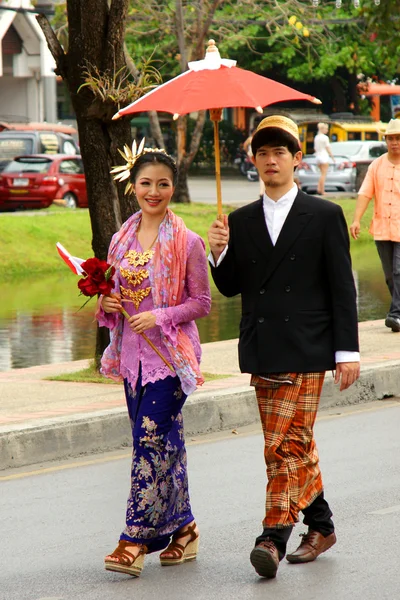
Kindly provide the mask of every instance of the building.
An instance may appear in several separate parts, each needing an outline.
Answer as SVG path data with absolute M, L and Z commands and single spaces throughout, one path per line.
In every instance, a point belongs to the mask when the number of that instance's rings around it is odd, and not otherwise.
M 44 36 L 35 18 L 34 7 L 30 0 L 0 0 L 0 120 L 11 121 L 57 122 L 57 102 L 55 69 L 55 62 L 49 50 Z M 47 13 L 53 4 L 52 0 L 37 0 L 36 9 Z

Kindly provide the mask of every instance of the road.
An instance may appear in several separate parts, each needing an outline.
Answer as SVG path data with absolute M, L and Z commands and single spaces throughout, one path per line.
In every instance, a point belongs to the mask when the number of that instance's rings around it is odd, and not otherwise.
M 395 600 L 400 598 L 400 577 L 398 563 L 400 552 L 399 520 L 400 504 L 400 401 L 391 399 L 378 403 L 321 412 L 316 428 L 327 495 L 333 509 L 337 530 L 338 544 L 312 564 L 291 566 L 284 560 L 281 564 L 276 581 L 261 579 L 253 571 L 248 558 L 255 536 L 259 532 L 264 502 L 264 468 L 262 454 L 262 438 L 257 428 L 240 430 L 237 436 L 230 432 L 190 441 L 188 448 L 193 509 L 201 531 L 200 555 L 196 562 L 178 567 L 160 568 L 156 554 L 148 557 L 140 580 L 104 571 L 102 565 L 104 555 L 113 549 L 123 523 L 130 468 L 129 451 L 85 457 L 58 464 L 52 463 L 27 470 L 0 472 L 0 599 L 8 600 L 160 600 L 224 600 Z M 289 543 L 289 551 L 297 546 L 302 526 L 298 524 Z
M 247 204 L 258 199 L 259 195 L 259 186 L 258 182 L 250 182 L 244 177 L 222 176 L 221 180 L 222 186 L 222 200 L 224 205 L 229 205 L 237 207 Z M 216 204 L 216 190 L 215 177 L 208 176 L 189 177 L 189 189 L 192 202 L 211 204 Z M 355 198 L 356 194 L 341 192 L 331 192 L 326 194 L 327 199 Z

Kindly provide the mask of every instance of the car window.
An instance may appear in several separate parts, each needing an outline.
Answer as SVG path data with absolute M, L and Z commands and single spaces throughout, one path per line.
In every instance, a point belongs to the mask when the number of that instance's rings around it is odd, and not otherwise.
M 379 145 L 373 146 L 369 148 L 369 157 L 374 158 L 376 158 L 387 152 L 387 150 L 386 145 L 383 144 Z
M 26 158 L 24 159 L 14 160 L 9 163 L 4 169 L 2 173 L 12 172 L 35 173 L 47 173 L 51 165 L 51 160 L 35 159 Z
M 3 137 L 3 135 L 0 139 L 0 158 L 5 159 L 12 159 L 16 156 L 22 154 L 31 154 L 33 151 L 33 139 L 23 137 L 19 138 L 13 137 Z
M 41 153 L 46 154 L 55 154 L 59 152 L 59 141 L 57 135 L 53 133 L 46 132 L 40 134 L 41 149 Z
M 357 154 L 361 151 L 362 145 L 361 143 L 336 142 L 335 142 L 331 144 L 331 150 L 334 155 L 339 155 L 352 156 Z
M 67 154 L 73 155 L 77 154 L 77 150 L 75 145 L 72 141 L 68 140 L 66 140 L 62 142 L 62 153 Z
M 361 140 L 361 132 L 348 132 L 347 136 L 348 140 Z
M 65 160 L 61 161 L 60 165 L 59 170 L 60 173 L 69 174 L 82 174 L 83 170 L 81 165 L 81 161 L 76 160 L 72 159 L 67 159 L 69 160 Z

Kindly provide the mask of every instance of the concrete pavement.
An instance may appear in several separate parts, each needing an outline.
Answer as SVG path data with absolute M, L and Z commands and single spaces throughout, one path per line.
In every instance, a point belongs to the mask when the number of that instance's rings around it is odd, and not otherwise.
M 125 406 L 123 390 L 120 385 L 59 382 L 45 380 L 52 375 L 76 371 L 87 366 L 88 361 L 39 366 L 0 373 L 0 470 L 87 453 L 109 450 L 131 445 L 131 436 Z M 240 373 L 237 358 L 237 339 L 203 344 L 202 371 L 226 374 L 227 378 L 210 381 L 189 398 L 184 409 L 186 436 L 244 426 L 258 421 L 258 412 L 253 388 L 249 386 L 249 375 Z M 385 327 L 383 321 L 370 321 L 360 324 L 360 339 L 362 359 L 362 374 L 359 381 L 347 391 L 340 393 L 330 374 L 326 377 L 321 400 L 321 408 L 362 403 L 400 395 L 400 334 L 393 333 Z

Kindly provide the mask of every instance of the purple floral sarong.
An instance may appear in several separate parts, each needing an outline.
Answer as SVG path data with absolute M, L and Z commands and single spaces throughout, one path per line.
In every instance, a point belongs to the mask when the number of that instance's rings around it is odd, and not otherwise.
M 191 510 L 188 488 L 187 465 L 183 426 L 182 409 L 187 396 L 183 393 L 179 377 L 173 376 L 142 386 L 140 374 L 134 391 L 125 378 L 124 383 L 128 409 L 133 435 L 133 447 L 131 489 L 127 504 L 126 527 L 119 539 L 146 544 L 149 552 L 160 551 L 168 545 L 172 534 L 194 520 Z

